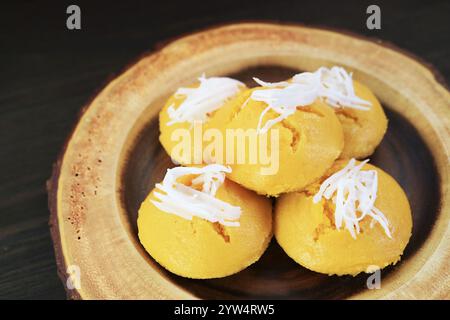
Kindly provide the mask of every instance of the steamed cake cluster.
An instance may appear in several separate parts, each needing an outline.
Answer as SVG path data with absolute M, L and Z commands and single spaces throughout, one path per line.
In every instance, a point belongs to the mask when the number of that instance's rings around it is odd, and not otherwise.
M 241 209 L 240 226 L 228 226 L 196 216 L 189 220 L 155 206 L 155 188 L 141 205 L 138 221 L 139 237 L 145 249 L 159 263 L 171 272 L 185 277 L 202 279 L 222 277 L 236 273 L 257 261 L 265 251 L 272 236 L 272 229 L 277 241 L 286 253 L 299 264 L 311 270 L 325 274 L 354 275 L 398 262 L 409 240 L 412 227 L 411 212 L 406 194 L 393 178 L 379 168 L 365 163 L 361 171 L 376 172 L 378 189 L 373 205 L 382 212 L 389 223 L 388 236 L 376 219 L 366 216 L 358 222 L 360 229 L 356 238 L 343 228 L 337 228 L 335 199 L 321 199 L 319 203 L 312 200 L 323 182 L 344 167 L 353 158 L 362 159 L 372 154 L 381 141 L 387 129 L 387 119 L 380 103 L 370 89 L 355 80 L 351 81 L 355 101 L 365 100 L 370 108 L 354 108 L 336 104 L 330 99 L 315 99 L 306 105 L 295 106 L 280 120 L 280 115 L 286 109 L 268 108 L 268 102 L 253 99 L 255 90 L 282 90 L 295 82 L 295 77 L 284 82 L 248 88 L 243 84 L 237 85 L 234 91 L 214 106 L 206 104 L 202 96 L 190 99 L 202 104 L 202 110 L 207 110 L 206 119 L 197 123 L 203 131 L 213 129 L 225 136 L 228 129 L 240 130 L 257 129 L 262 124 L 272 124 L 265 134 L 269 137 L 277 131 L 279 142 L 277 150 L 271 150 L 272 144 L 259 145 L 267 154 L 278 153 L 279 164 L 275 174 L 262 174 L 265 165 L 258 163 L 226 163 L 225 158 L 201 150 L 201 163 L 195 163 L 196 150 L 192 149 L 184 153 L 177 149 L 179 138 L 174 139 L 177 129 L 185 129 L 193 138 L 195 127 L 191 121 L 173 123 L 169 110 L 176 110 L 187 98 L 177 93 L 170 97 L 160 113 L 160 141 L 166 151 L 176 163 L 186 166 L 204 167 L 213 163 L 229 166 L 230 170 L 214 197 Z M 189 187 L 196 175 L 192 175 L 182 183 Z M 248 159 L 253 151 L 247 146 L 243 158 Z M 269 196 L 275 196 L 275 208 L 272 219 L 272 200 Z M 203 86 L 202 82 L 193 84 L 188 88 L 197 88 Z

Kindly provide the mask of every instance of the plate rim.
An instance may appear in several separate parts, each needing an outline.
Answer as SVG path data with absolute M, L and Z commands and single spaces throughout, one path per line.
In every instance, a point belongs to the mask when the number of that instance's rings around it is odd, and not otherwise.
M 50 227 L 56 259 L 58 274 L 61 280 L 65 283 L 67 278 L 65 275 L 67 265 L 64 256 L 61 242 L 60 227 L 58 217 L 58 187 L 62 164 L 70 142 L 74 135 L 80 123 L 95 99 L 109 87 L 111 83 L 124 76 L 134 68 L 144 59 L 164 51 L 168 52 L 171 45 L 190 37 L 197 37 L 202 34 L 215 31 L 221 29 L 234 28 L 238 29 L 251 27 L 266 28 L 292 28 L 307 29 L 311 31 L 324 31 L 334 33 L 361 40 L 370 42 L 390 50 L 393 50 L 411 59 L 425 68 L 432 74 L 437 85 L 441 87 L 449 97 L 448 86 L 444 78 L 434 66 L 413 54 L 406 51 L 388 42 L 375 39 L 345 31 L 327 28 L 306 26 L 302 24 L 292 23 L 263 23 L 245 22 L 243 23 L 223 24 L 223 25 L 206 28 L 199 32 L 198 31 L 179 37 L 174 41 L 166 42 L 164 46 L 157 45 L 155 50 L 148 52 L 140 58 L 134 63 L 129 65 L 116 77 L 111 81 L 107 82 L 80 111 L 73 127 L 66 139 L 56 161 L 53 166 L 51 178 L 47 181 L 48 199 L 48 203 L 50 211 Z M 441 186 L 447 192 L 442 195 L 442 201 L 448 201 L 448 187 L 449 166 L 445 168 L 438 168 L 440 179 L 442 175 L 446 177 L 445 185 Z M 436 244 L 436 246 L 444 245 L 446 248 L 450 248 L 450 239 L 444 236 L 449 234 L 449 227 L 448 224 L 446 230 L 440 230 L 444 233 L 441 238 L 441 242 Z M 69 290 L 65 287 L 68 297 L 72 299 L 79 299 L 83 298 L 81 293 L 77 290 Z M 361 298 L 365 298 L 364 294 L 356 294 Z M 445 280 L 448 282 L 448 273 Z M 447 149 L 450 144 L 447 142 Z

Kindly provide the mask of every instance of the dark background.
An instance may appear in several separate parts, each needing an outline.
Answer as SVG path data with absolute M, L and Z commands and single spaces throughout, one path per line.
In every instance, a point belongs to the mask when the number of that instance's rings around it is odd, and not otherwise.
M 0 298 L 39 299 L 65 299 L 65 291 L 56 273 L 53 249 L 48 227 L 48 213 L 45 181 L 50 175 L 52 165 L 67 135 L 74 124 L 78 110 L 110 79 L 143 54 L 154 49 L 157 44 L 174 37 L 213 25 L 234 21 L 257 20 L 286 21 L 341 29 L 391 42 L 433 64 L 448 82 L 450 75 L 450 1 L 269 1 L 212 1 L 204 2 L 188 1 L 125 1 L 121 3 L 98 1 L 62 1 L 11 1 L 0 5 L 0 259 Z M 82 14 L 82 30 L 70 31 L 66 29 L 66 7 L 71 4 L 80 5 Z M 366 9 L 369 4 L 379 4 L 382 15 L 382 29 L 371 31 L 366 28 Z

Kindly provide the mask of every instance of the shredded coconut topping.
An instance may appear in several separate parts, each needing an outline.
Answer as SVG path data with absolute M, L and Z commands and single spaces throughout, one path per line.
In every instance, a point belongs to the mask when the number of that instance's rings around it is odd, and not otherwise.
M 209 114 L 222 106 L 225 101 L 239 92 L 240 88 L 245 86 L 242 82 L 226 77 L 215 77 L 207 78 L 203 75 L 197 79 L 201 82 L 197 88 L 179 88 L 174 95 L 177 97 L 185 97 L 185 100 L 175 109 L 175 105 L 171 105 L 168 109 L 168 115 L 171 120 L 166 125 L 171 125 L 175 123 L 186 122 L 191 122 L 198 121 L 203 122 L 207 120 Z
M 377 221 L 383 228 L 387 236 L 391 239 L 391 234 L 389 230 L 389 222 L 382 212 L 374 206 L 377 194 L 378 186 L 378 178 L 376 170 L 369 170 L 361 171 L 361 168 L 370 160 L 366 160 L 357 165 L 355 159 L 351 159 L 347 165 L 341 170 L 333 174 L 322 183 L 318 192 L 313 198 L 314 203 L 320 202 L 322 198 L 331 199 L 335 205 L 335 211 L 334 215 L 336 228 L 340 229 L 343 223 L 354 239 L 360 232 L 359 221 L 369 216 L 373 219 L 370 225 L 371 229 Z M 359 218 L 356 213 L 360 213 Z
M 252 92 L 251 99 L 258 101 L 265 102 L 268 106 L 261 114 L 258 125 L 258 132 L 263 133 L 267 132 L 273 125 L 283 120 L 294 113 L 297 107 L 306 106 L 312 104 L 318 97 L 336 109 L 344 107 L 362 110 L 370 110 L 371 103 L 356 96 L 353 85 L 352 74 L 346 72 L 343 68 L 335 66 L 330 69 L 325 67 L 320 68 L 314 72 L 306 72 L 297 74 L 289 81 L 285 81 L 273 83 L 265 82 L 257 78 L 253 78 L 258 84 L 267 89 L 256 90 Z M 280 115 L 277 118 L 268 120 L 262 128 L 263 117 L 271 109 Z
M 223 184 L 225 177 L 225 173 L 231 173 L 231 168 L 216 164 L 211 164 L 201 168 L 191 167 L 177 167 L 172 169 L 168 169 L 162 184 L 156 184 L 157 188 L 166 194 L 155 192 L 154 195 L 159 201 L 150 200 L 157 208 L 165 212 L 176 215 L 185 219 L 190 220 L 195 216 L 214 223 L 217 222 L 225 226 L 240 226 L 239 220 L 241 212 L 241 208 L 237 206 L 233 206 L 228 203 L 216 198 L 215 195 L 219 187 Z M 193 179 L 189 187 L 177 181 L 178 178 L 192 174 L 198 176 Z M 201 188 L 200 192 L 194 187 Z

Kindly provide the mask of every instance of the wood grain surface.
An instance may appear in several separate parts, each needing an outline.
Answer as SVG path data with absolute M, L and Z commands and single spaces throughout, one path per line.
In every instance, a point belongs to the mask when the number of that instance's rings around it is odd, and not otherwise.
M 71 3 L 62 1 L 56 3 L 15 1 L 2 5 L 0 24 L 0 69 L 3 75 L 0 88 L 1 167 L 0 222 L 0 298 L 62 299 L 66 296 L 61 282 L 56 275 L 56 266 L 47 223 L 48 215 L 45 181 L 50 176 L 52 164 L 72 127 L 78 111 L 106 81 L 143 53 L 153 49 L 159 42 L 214 24 L 240 20 L 265 19 L 314 24 L 347 30 L 392 42 L 432 63 L 448 81 L 450 74 L 449 50 L 450 6 L 447 1 L 381 1 L 382 15 L 382 30 L 368 31 L 365 26 L 365 9 L 370 2 L 360 1 L 332 2 L 319 0 L 314 2 L 286 1 L 281 2 L 229 1 L 220 8 L 209 6 L 199 6 L 191 2 L 182 1 L 153 4 L 142 1 L 127 1 L 127 5 L 108 2 L 78 2 L 82 8 L 83 22 L 81 31 L 73 32 L 65 28 L 65 9 Z
M 450 253 L 450 170 L 449 109 L 450 93 L 436 79 L 432 70 L 390 46 L 332 31 L 290 24 L 241 23 L 212 28 L 179 39 L 140 60 L 106 86 L 85 109 L 60 156 L 48 184 L 51 228 L 60 276 L 63 281 L 67 280 L 66 268 L 76 265 L 82 272 L 81 287 L 67 292 L 72 298 L 93 299 L 155 299 L 206 298 L 412 298 L 419 299 L 448 297 L 450 282 L 449 267 Z M 416 223 L 410 245 L 401 263 L 384 272 L 381 290 L 364 290 L 364 277 L 330 277 L 317 275 L 295 265 L 288 259 L 279 259 L 281 251 L 274 245 L 261 262 L 233 276 L 211 281 L 188 281 L 171 276 L 149 257 L 135 237 L 135 208 L 143 198 L 138 195 L 148 191 L 154 178 L 162 175 L 168 165 L 157 139 L 156 117 L 167 97 L 179 87 L 190 83 L 198 74 L 221 75 L 233 74 L 245 81 L 253 74 L 279 81 L 286 77 L 276 78 L 281 74 L 304 70 L 310 71 L 336 64 L 343 66 L 369 87 L 390 110 L 392 121 L 387 146 L 379 149 L 376 163 L 399 179 L 413 204 L 413 218 Z

